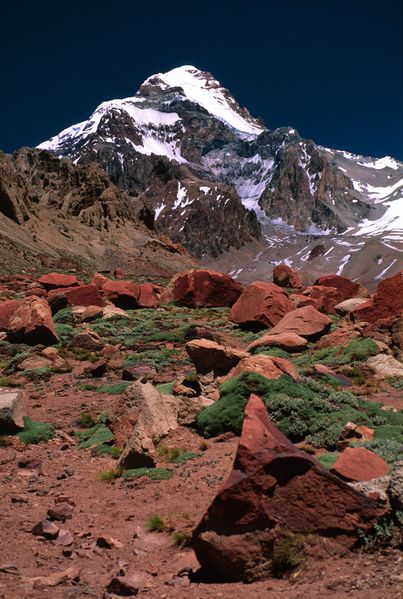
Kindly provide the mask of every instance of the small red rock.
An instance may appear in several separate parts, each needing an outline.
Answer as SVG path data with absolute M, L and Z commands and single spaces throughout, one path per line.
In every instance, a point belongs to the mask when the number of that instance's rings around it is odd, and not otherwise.
M 330 471 L 337 475 L 341 478 L 347 481 L 365 481 L 384 476 L 390 471 L 388 465 L 382 457 L 363 447 L 355 447 L 351 448 L 346 448 L 339 456 Z
M 67 503 L 60 502 L 48 510 L 48 519 L 52 521 L 52 520 L 61 521 L 63 522 L 71 518 L 73 513 L 73 509 L 71 505 Z
M 31 533 L 35 536 L 40 536 L 44 537 L 49 540 L 52 540 L 58 537 L 59 529 L 54 523 L 49 520 L 45 519 L 34 526 Z
M 292 269 L 292 268 L 285 264 L 279 264 L 274 268 L 273 273 L 273 282 L 277 285 L 281 287 L 286 288 L 298 289 L 303 287 L 302 283 L 299 276 L 297 272 Z

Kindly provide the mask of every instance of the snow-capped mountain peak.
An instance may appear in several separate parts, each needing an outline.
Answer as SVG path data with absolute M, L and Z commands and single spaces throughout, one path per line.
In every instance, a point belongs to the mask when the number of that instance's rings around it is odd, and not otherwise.
M 210 73 L 202 71 L 191 65 L 186 65 L 171 70 L 165 73 L 159 73 L 147 78 L 140 90 L 140 94 L 146 85 L 157 86 L 165 90 L 172 88 L 181 88 L 185 97 L 206 109 L 210 114 L 223 121 L 238 131 L 255 136 L 259 135 L 264 129 L 245 109 L 241 109 L 239 105 L 231 95 Z

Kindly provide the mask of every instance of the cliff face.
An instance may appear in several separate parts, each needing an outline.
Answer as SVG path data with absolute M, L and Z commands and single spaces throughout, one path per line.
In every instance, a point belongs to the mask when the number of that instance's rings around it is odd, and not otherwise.
M 69 260 L 76 265 L 89 263 L 102 270 L 124 265 L 138 265 L 138 270 L 166 272 L 170 273 L 193 263 L 183 248 L 177 248 L 169 241 L 162 242 L 153 230 L 153 212 L 144 200 L 130 196 L 112 183 L 106 173 L 96 165 L 76 166 L 69 160 L 60 160 L 45 150 L 22 148 L 13 155 L 0 154 L 0 237 L 4 255 L 9 254 L 11 262 L 13 253 L 29 261 Z

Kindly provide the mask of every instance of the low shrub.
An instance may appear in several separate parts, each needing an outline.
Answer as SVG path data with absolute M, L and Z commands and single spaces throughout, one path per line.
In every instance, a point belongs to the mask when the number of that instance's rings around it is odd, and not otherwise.
M 111 385 L 102 385 L 96 388 L 97 392 L 101 393 L 114 394 L 120 394 L 124 392 L 131 383 L 128 381 L 124 381 Z
M 172 473 L 170 470 L 162 468 L 139 468 L 135 469 L 131 469 L 127 470 L 123 473 L 123 478 L 132 479 L 143 477 L 147 477 L 154 481 L 167 480 L 172 477 Z
M 25 444 L 35 444 L 39 443 L 43 441 L 48 442 L 54 435 L 54 429 L 52 425 L 32 420 L 26 415 L 23 419 L 24 429 L 17 433 L 17 437 Z
M 271 559 L 271 569 L 274 576 L 281 576 L 299 566 L 303 560 L 303 554 L 304 540 L 302 536 L 289 533 L 278 538 L 274 541 Z

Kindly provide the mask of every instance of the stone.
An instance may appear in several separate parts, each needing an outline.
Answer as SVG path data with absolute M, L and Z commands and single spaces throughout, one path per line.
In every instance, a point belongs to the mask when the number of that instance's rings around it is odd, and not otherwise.
M 68 289 L 65 293 L 67 304 L 71 306 L 98 306 L 102 307 L 104 305 L 104 301 L 102 298 L 96 285 L 81 285 L 80 287 Z
M 152 365 L 140 362 L 130 362 L 123 368 L 122 373 L 122 380 L 128 381 L 143 380 L 152 380 L 157 374 L 157 369 Z
M 396 511 L 403 511 L 403 459 L 395 463 L 393 472 L 392 472 L 387 492 L 391 506 Z
M 89 322 L 103 316 L 103 312 L 104 308 L 98 305 L 94 306 L 92 305 L 88 305 L 90 306 L 86 306 L 84 310 L 79 314 L 81 322 Z
M 207 339 L 196 339 L 186 343 L 186 350 L 190 358 L 194 364 L 198 373 L 203 374 L 213 371 L 215 376 L 220 376 L 226 373 L 237 364 L 240 360 L 249 354 L 241 350 L 227 346 L 222 346 L 215 342 Z
M 311 306 L 306 306 L 292 311 L 285 315 L 270 332 L 274 334 L 293 332 L 310 341 L 316 341 L 323 335 L 329 331 L 332 324 L 332 320 Z
M 246 328 L 253 330 L 258 330 L 267 327 L 273 326 L 279 322 L 283 316 L 294 309 L 294 305 L 285 293 L 283 289 L 272 283 L 258 281 L 251 284 L 245 289 L 240 297 L 233 306 L 229 315 L 229 320 Z
M 14 389 L 0 388 L 0 434 L 14 434 L 24 428 L 24 424 L 23 419 L 27 414 L 25 396 L 22 389 Z
M 150 383 L 135 382 L 128 387 L 123 395 L 119 408 L 112 417 L 111 427 L 115 433 L 115 425 L 122 427 L 125 421 L 131 423 L 131 433 L 124 447 L 119 460 L 119 465 L 125 468 L 152 467 L 156 465 L 156 453 L 153 439 L 165 437 L 171 431 L 176 429 L 178 425 L 175 405 L 170 396 L 164 396 Z
M 48 513 L 48 519 L 52 521 L 59 521 L 64 522 L 72 517 L 73 513 L 73 507 L 69 503 L 61 502 L 60 503 L 56 503 L 53 507 L 49 508 Z
M 5 300 L 0 303 L 0 330 L 5 331 L 9 328 L 10 319 L 14 313 L 21 304 L 21 301 L 17 300 Z
M 178 424 L 184 426 L 193 425 L 196 421 L 198 415 L 204 408 L 208 407 L 214 403 L 213 400 L 203 395 L 196 396 L 198 397 L 180 396 L 175 398 L 175 407 L 177 414 Z
M 363 447 L 350 447 L 341 452 L 330 471 L 346 481 L 366 481 L 387 475 L 389 471 L 389 466 L 381 456 Z
M 383 354 L 377 354 L 379 355 L 372 356 L 366 361 L 366 365 L 374 372 L 377 378 L 383 378 L 395 376 L 399 377 L 403 377 L 403 364 L 398 360 L 391 355 Z
M 51 345 L 58 342 L 58 338 L 53 323 L 51 311 L 48 303 L 45 299 L 32 296 L 21 301 L 20 304 L 11 317 L 7 330 L 7 334 L 11 341 L 25 343 L 31 345 L 41 344 L 46 345 Z
M 381 321 L 391 322 L 393 319 L 402 315 L 403 307 L 403 295 L 402 291 L 403 285 L 403 270 L 397 273 L 392 277 L 387 278 L 380 282 L 374 295 L 367 303 L 361 305 L 351 312 L 354 319 L 373 323 L 378 323 Z
M 59 529 L 54 523 L 47 519 L 45 519 L 34 526 L 31 533 L 35 536 L 39 536 L 44 537 L 49 540 L 56 539 L 59 533 Z
M 74 536 L 73 535 L 70 531 L 63 529 L 61 529 L 55 543 L 60 546 L 67 547 L 73 544 L 74 540 Z
M 107 305 L 103 308 L 102 315 L 102 319 L 106 320 L 117 317 L 117 316 L 124 317 L 126 318 L 127 316 L 126 312 L 122 309 L 114 305 Z
M 95 273 L 92 278 L 91 280 L 91 284 L 96 285 L 98 289 L 102 289 L 103 285 L 106 283 L 111 281 L 111 279 L 100 273 Z
M 391 328 L 392 336 L 393 343 L 401 350 L 403 350 L 403 317 L 399 318 L 397 318 L 392 324 Z
M 349 299 L 345 300 L 338 304 L 334 306 L 335 312 L 341 316 L 344 316 L 351 313 L 357 308 L 368 302 L 368 298 L 358 297 L 354 297 Z
M 32 584 L 34 589 L 40 589 L 43 587 L 54 587 L 72 581 L 78 582 L 80 577 L 80 570 L 76 566 L 72 566 L 64 571 L 58 572 L 54 572 L 47 576 L 40 576 L 29 579 Z
M 347 278 L 341 275 L 329 274 L 331 275 L 325 275 L 320 277 L 316 280 L 315 285 L 336 288 L 342 296 L 342 301 L 358 297 L 363 298 L 368 297 L 369 294 L 367 289 L 357 282 L 354 282 Z
M 124 544 L 118 540 L 112 537 L 106 536 L 101 536 L 96 539 L 96 546 L 102 548 L 106 549 L 110 549 L 115 548 L 120 549 L 124 547 Z
M 119 280 L 105 282 L 102 288 L 102 290 L 105 296 L 116 306 L 122 309 L 133 309 L 139 307 L 140 290 L 139 286 L 131 281 Z
M 71 287 L 80 285 L 80 282 L 75 275 L 64 274 L 60 273 L 50 273 L 41 276 L 38 280 L 38 283 L 42 285 L 47 291 L 54 289 L 65 287 Z
M 348 485 L 359 492 L 372 499 L 378 500 L 384 504 L 389 508 L 390 504 L 387 492 L 390 482 L 390 476 L 385 476 L 378 478 L 367 481 L 348 482 Z
M 162 288 L 158 286 L 151 283 L 145 283 L 139 285 L 140 293 L 138 300 L 139 307 L 146 308 L 154 308 L 158 307 L 159 303 L 159 299 L 161 292 Z
M 291 362 L 286 359 L 260 354 L 249 356 L 242 359 L 227 375 L 226 380 L 240 374 L 245 371 L 257 373 L 269 379 L 277 379 L 284 374 L 291 376 L 295 380 L 300 380 L 300 376 L 295 366 Z
M 240 283 L 224 273 L 204 269 L 202 270 L 194 270 L 178 273 L 173 277 L 161 297 L 161 303 L 166 303 L 175 302 L 181 305 L 189 307 L 229 307 L 233 305 L 242 293 L 242 287 Z
M 84 370 L 83 375 L 85 377 L 102 378 L 107 370 L 107 361 L 104 359 L 100 359 L 89 366 Z
M 335 307 L 343 298 L 343 294 L 339 290 L 334 287 L 314 285 L 316 286 L 310 286 L 305 289 L 302 295 L 314 300 L 316 301 L 314 306 L 317 310 L 327 314 L 335 314 Z M 300 302 L 299 307 L 303 307 Z
M 246 407 L 244 421 L 232 472 L 220 489 L 193 533 L 192 542 L 197 558 L 207 575 L 218 576 L 220 580 L 249 581 L 270 577 L 270 556 L 275 539 L 289 533 L 302 534 L 306 533 L 333 538 L 335 542 L 345 547 L 352 547 L 357 540 L 360 530 L 366 532 L 386 511 L 385 506 L 353 490 L 343 481 L 326 470 L 312 457 L 299 449 L 281 433 L 269 419 L 265 405 L 256 395 L 251 395 Z
M 145 576 L 142 574 L 127 574 L 123 576 L 117 576 L 113 577 L 107 587 L 107 591 L 116 595 L 121 596 L 133 596 L 137 595 L 141 591 L 142 591 L 145 585 Z
M 90 329 L 87 329 L 75 336 L 70 342 L 69 347 L 72 348 L 80 348 L 85 349 L 91 351 L 96 351 L 100 349 L 104 346 L 104 343 L 99 335 L 94 331 Z
M 303 287 L 301 280 L 297 272 L 292 269 L 292 268 L 285 264 L 280 264 L 274 267 L 273 274 L 273 283 L 281 287 L 286 288 L 299 289 Z
M 21 371 L 30 370 L 34 370 L 43 368 L 47 368 L 52 366 L 52 362 L 47 356 L 42 356 L 32 355 L 18 364 L 17 369 Z
M 291 353 L 304 351 L 307 347 L 308 343 L 306 339 L 293 332 L 288 332 L 277 334 L 273 334 L 270 332 L 265 334 L 261 337 L 250 344 L 247 349 L 249 352 L 259 347 L 265 346 L 276 347 Z

